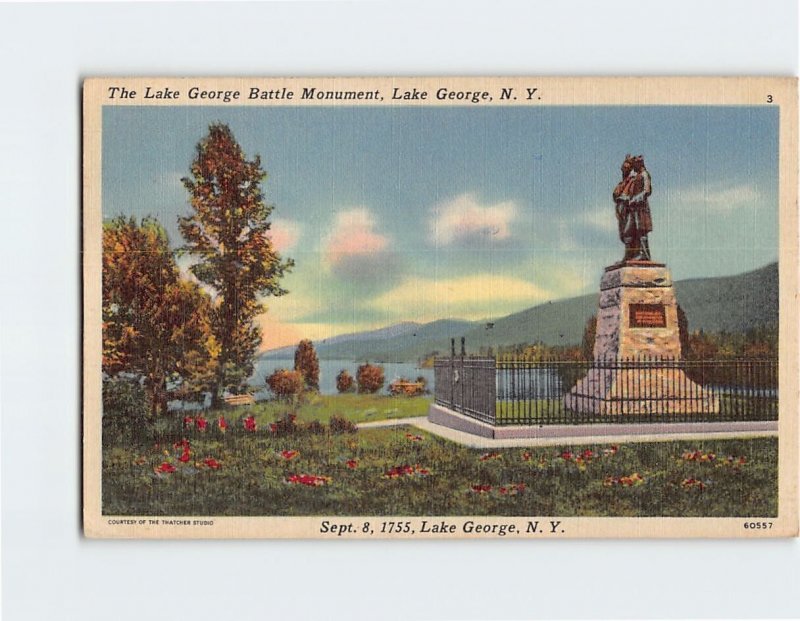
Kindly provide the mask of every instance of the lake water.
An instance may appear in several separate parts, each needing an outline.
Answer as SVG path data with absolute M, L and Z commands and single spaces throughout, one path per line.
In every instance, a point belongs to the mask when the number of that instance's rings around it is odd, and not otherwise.
M 381 392 L 385 394 L 390 383 L 395 380 L 404 377 L 414 380 L 421 375 L 426 378 L 428 390 L 434 392 L 434 368 L 418 368 L 416 363 L 386 363 L 375 363 L 384 368 L 385 384 Z M 361 363 L 343 360 L 320 360 L 320 394 L 336 394 L 336 377 L 342 369 L 346 369 L 355 380 L 357 368 Z M 256 399 L 263 399 L 271 395 L 266 388 L 265 378 L 279 368 L 292 369 L 294 365 L 294 359 L 260 359 L 256 361 L 255 371 L 249 383 L 254 386 L 264 386 L 263 390 L 256 393 Z

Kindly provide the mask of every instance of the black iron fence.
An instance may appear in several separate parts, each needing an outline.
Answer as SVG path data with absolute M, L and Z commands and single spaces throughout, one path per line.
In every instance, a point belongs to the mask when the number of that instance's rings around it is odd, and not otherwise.
M 494 424 L 496 419 L 495 415 L 497 394 L 496 371 L 496 362 L 494 358 L 461 356 L 436 359 L 434 364 L 435 396 L 436 402 L 481 421 Z
M 531 360 L 509 357 L 500 359 L 461 355 L 435 359 L 435 400 L 439 404 L 492 425 L 660 422 L 751 421 L 778 420 L 778 364 L 772 359 L 705 360 L 701 361 L 648 358 L 583 361 Z

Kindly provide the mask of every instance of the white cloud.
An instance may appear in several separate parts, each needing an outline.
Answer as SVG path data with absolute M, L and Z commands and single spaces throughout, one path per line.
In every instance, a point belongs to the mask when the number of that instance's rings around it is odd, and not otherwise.
M 741 207 L 751 206 L 762 197 L 754 185 L 749 183 L 743 183 L 734 185 L 715 185 L 711 187 L 701 186 L 693 186 L 683 191 L 676 192 L 676 200 L 679 204 L 694 205 L 699 203 L 705 205 L 708 209 L 719 212 L 729 212 Z
M 591 210 L 579 216 L 577 222 L 585 224 L 594 229 L 599 231 L 608 233 L 617 231 L 617 221 L 613 205 L 610 200 L 607 206 L 598 206 Z
M 272 242 L 275 249 L 279 252 L 284 252 L 295 246 L 301 234 L 302 228 L 300 223 L 293 220 L 278 218 L 273 218 L 268 235 Z
M 182 178 L 191 176 L 188 171 L 172 170 L 174 171 L 163 171 L 160 173 L 153 179 L 157 185 L 161 186 L 166 189 L 173 190 L 178 190 L 185 191 Z
M 367 208 L 357 207 L 337 213 L 330 232 L 323 243 L 323 256 L 331 272 L 343 279 L 363 284 L 376 285 L 393 280 L 399 274 L 399 257 L 390 246 L 390 239 L 378 231 L 376 221 L 373 215 Z
M 447 245 L 456 243 L 469 244 L 479 241 L 498 241 L 508 239 L 511 235 L 511 225 L 517 216 L 517 206 L 512 200 L 490 205 L 480 205 L 473 193 L 465 193 L 451 200 L 438 204 L 433 208 L 434 216 L 430 223 L 431 239 L 436 245 Z
M 199 285 L 201 289 L 207 293 L 212 299 L 216 297 L 217 293 L 212 287 L 202 282 L 192 273 L 191 268 L 193 266 L 200 262 L 200 260 L 196 255 L 188 254 L 182 254 L 177 257 L 176 262 L 180 276 L 184 279 Z
M 369 306 L 409 320 L 427 321 L 440 318 L 453 317 L 476 319 L 501 316 L 534 305 L 552 297 L 550 292 L 530 282 L 517 277 L 481 273 L 470 276 L 443 279 L 412 277 L 407 279 L 397 287 L 371 300 Z
M 368 209 L 360 207 L 339 212 L 336 216 L 331 231 L 326 240 L 324 249 L 326 257 L 332 266 L 339 263 L 348 257 L 370 255 L 384 251 L 388 245 L 389 239 L 375 230 L 376 226 L 374 217 Z

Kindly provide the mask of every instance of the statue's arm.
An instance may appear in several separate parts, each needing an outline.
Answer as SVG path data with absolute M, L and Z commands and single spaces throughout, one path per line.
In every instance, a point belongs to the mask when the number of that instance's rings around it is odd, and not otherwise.
M 651 180 L 649 173 L 646 169 L 642 171 L 643 188 L 641 192 L 630 198 L 630 202 L 635 203 L 640 203 L 647 199 L 652 193 Z

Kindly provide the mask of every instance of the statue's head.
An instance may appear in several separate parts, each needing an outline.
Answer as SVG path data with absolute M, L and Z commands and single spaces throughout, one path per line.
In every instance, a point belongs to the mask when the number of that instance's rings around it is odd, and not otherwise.
M 642 155 L 638 155 L 632 158 L 632 164 L 633 168 L 637 173 L 645 168 L 644 160 Z
M 626 154 L 625 158 L 621 166 L 621 170 L 624 178 L 629 174 L 633 167 L 633 159 L 630 154 Z

